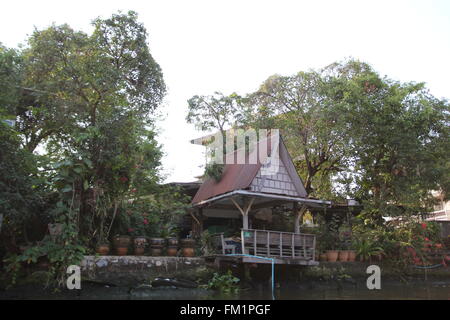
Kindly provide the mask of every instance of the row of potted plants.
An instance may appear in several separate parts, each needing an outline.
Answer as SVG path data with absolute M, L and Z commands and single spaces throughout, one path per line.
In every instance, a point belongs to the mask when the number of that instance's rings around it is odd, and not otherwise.
M 346 262 L 354 262 L 356 259 L 356 251 L 354 250 L 327 250 L 319 255 L 319 260 L 322 261 L 337 262 L 335 261 Z
M 109 242 L 100 243 L 96 248 L 96 252 L 100 255 L 108 255 L 112 253 L 121 256 L 127 255 L 131 253 L 138 256 L 145 255 L 146 253 L 146 248 L 149 247 L 148 254 L 152 256 L 162 256 L 164 251 L 169 256 L 177 256 L 179 253 L 179 249 L 181 246 L 181 254 L 185 257 L 191 257 L 195 255 L 195 240 L 189 238 L 178 240 L 179 239 L 174 237 L 168 238 L 149 238 L 142 236 L 133 237 L 126 235 L 118 235 L 112 238 L 113 251 L 111 250 L 111 246 Z M 133 247 L 133 252 L 129 249 Z

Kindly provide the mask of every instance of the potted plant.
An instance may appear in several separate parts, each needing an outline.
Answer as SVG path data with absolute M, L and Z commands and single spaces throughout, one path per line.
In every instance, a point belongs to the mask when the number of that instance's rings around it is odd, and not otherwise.
M 350 261 L 351 259 L 355 259 L 354 251 L 348 249 L 351 247 L 352 230 L 349 224 L 345 224 L 341 225 L 339 229 L 339 236 L 340 250 L 338 258 L 339 261 L 344 262 Z
M 367 238 L 363 237 L 356 240 L 354 244 L 354 245 L 356 249 L 356 253 L 359 258 L 361 262 L 364 261 L 368 261 L 370 262 L 372 257 L 382 254 L 384 252 L 382 248 L 376 245 L 376 243 Z
M 146 245 L 147 243 L 147 238 L 144 236 L 135 236 L 133 240 L 134 244 L 134 254 L 139 256 L 144 254 Z
M 143 225 L 139 225 L 132 227 L 134 228 L 129 228 L 129 235 L 133 237 L 133 241 L 134 255 L 143 255 L 145 251 L 145 248 L 147 243 L 147 239 L 145 235 L 146 234 L 145 225 L 144 223 Z
M 337 249 L 337 238 L 335 233 L 331 232 L 328 232 L 322 235 L 322 236 L 324 243 L 325 252 L 327 259 L 327 261 L 332 262 L 336 262 L 338 258 L 339 252 Z
M 182 249 L 182 253 L 184 257 L 191 257 L 195 256 L 195 240 L 191 238 L 185 238 L 180 241 Z
M 346 251 L 348 251 L 348 261 L 350 262 L 354 262 L 356 259 L 356 251 L 352 249 Z
M 349 257 L 348 252 L 348 250 L 342 249 L 338 251 L 338 260 L 341 262 L 347 262 Z
M 176 229 L 174 226 L 170 226 L 166 228 L 167 232 L 165 235 L 167 245 L 166 252 L 168 256 L 176 256 L 178 253 L 179 241 L 177 237 L 176 236 Z
M 128 247 L 130 246 L 131 241 L 131 237 L 128 235 L 117 235 L 113 237 L 113 244 L 117 255 L 122 256 L 127 255 L 128 251 Z
M 332 262 L 336 262 L 338 258 L 339 252 L 338 250 L 334 249 L 329 249 L 331 250 L 326 250 L 327 261 Z
M 99 241 L 96 247 L 96 253 L 103 256 L 108 255 L 110 251 L 110 245 L 108 241 L 104 239 L 104 240 Z

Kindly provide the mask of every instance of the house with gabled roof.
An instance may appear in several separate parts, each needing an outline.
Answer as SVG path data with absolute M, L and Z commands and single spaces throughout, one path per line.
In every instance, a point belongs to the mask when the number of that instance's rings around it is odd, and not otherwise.
M 281 136 L 273 136 L 258 140 L 254 146 L 245 150 L 245 161 L 237 162 L 239 149 L 227 155 L 227 159 L 231 159 L 236 161 L 226 161 L 220 179 L 206 178 L 192 200 L 192 209 L 191 213 L 194 220 L 193 231 L 198 234 L 202 231 L 202 224 L 207 218 L 242 219 L 242 226 L 239 248 L 235 248 L 232 252 L 238 251 L 247 257 L 241 257 L 244 262 L 262 263 L 265 261 L 250 256 L 269 257 L 282 264 L 303 264 L 310 265 L 315 263 L 315 236 L 300 233 L 300 221 L 302 213 L 308 208 L 323 208 L 331 205 L 330 201 L 308 198 L 303 182 L 297 173 L 291 158 Z M 254 229 L 252 225 L 253 218 L 262 212 L 267 213 L 272 208 L 280 206 L 291 211 L 295 218 L 295 224 L 291 231 Z M 222 233 L 218 242 L 221 247 L 222 256 L 226 256 L 230 248 Z M 261 150 L 268 150 L 264 154 Z

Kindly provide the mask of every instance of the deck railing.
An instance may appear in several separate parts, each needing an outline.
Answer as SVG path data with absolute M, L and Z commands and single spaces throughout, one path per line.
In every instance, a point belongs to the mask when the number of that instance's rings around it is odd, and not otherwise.
M 298 233 L 283 232 L 267 230 L 247 229 L 241 229 L 242 253 L 268 257 L 291 258 L 295 259 L 314 260 L 315 254 L 315 235 Z

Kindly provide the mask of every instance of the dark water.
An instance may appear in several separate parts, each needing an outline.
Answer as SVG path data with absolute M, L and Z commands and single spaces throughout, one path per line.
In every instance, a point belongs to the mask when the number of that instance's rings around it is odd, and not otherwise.
M 398 282 L 392 282 L 382 283 L 381 290 L 368 290 L 363 283 L 344 284 L 336 283 L 281 284 L 274 292 L 276 299 L 303 300 L 392 300 L 450 300 L 450 279 L 446 281 L 424 281 L 405 284 Z M 270 286 L 259 286 L 258 288 L 244 289 L 235 295 L 225 295 L 210 290 L 200 289 L 152 288 L 145 286 L 139 288 L 119 287 L 111 287 L 90 284 L 82 286 L 82 290 L 75 291 L 50 292 L 35 288 L 18 288 L 0 292 L 0 299 L 58 299 L 109 300 L 113 299 L 128 300 L 161 300 L 192 299 L 199 300 L 222 299 L 238 300 L 272 299 L 272 292 Z

